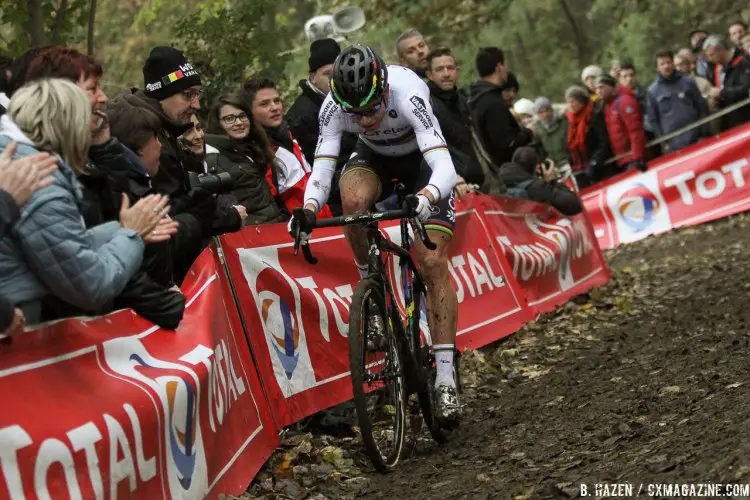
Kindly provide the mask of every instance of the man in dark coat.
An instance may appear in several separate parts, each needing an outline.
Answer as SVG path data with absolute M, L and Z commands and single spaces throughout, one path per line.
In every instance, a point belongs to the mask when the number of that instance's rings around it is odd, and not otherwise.
M 504 61 L 504 54 L 501 49 L 494 47 L 479 48 L 475 63 L 481 79 L 474 82 L 469 86 L 468 105 L 470 110 L 472 124 L 484 148 L 490 156 L 494 165 L 498 166 L 510 161 L 514 152 L 518 147 L 527 145 L 532 142 L 533 134 L 529 129 L 521 127 L 503 98 L 503 85 L 507 79 L 508 71 Z
M 709 99 L 717 103 L 722 109 L 750 98 L 750 58 L 722 35 L 711 35 L 704 41 L 703 48 L 706 58 L 712 63 L 717 65 L 717 74 L 720 74 L 719 69 L 723 70 L 724 74 L 723 82 L 717 77 L 714 83 L 717 86 L 709 91 Z M 745 105 L 721 118 L 721 130 L 724 131 L 750 121 L 750 105 Z
M 465 93 L 458 89 L 456 85 L 459 75 L 459 70 L 457 61 L 449 48 L 439 48 L 428 54 L 427 84 L 430 90 L 432 108 L 454 159 L 454 165 L 458 173 L 469 184 L 481 184 L 483 176 L 481 168 L 476 159 L 471 140 L 470 119 Z
M 329 76 L 336 58 L 341 50 L 337 41 L 331 39 L 315 40 L 310 46 L 309 71 L 308 79 L 299 81 L 301 93 L 287 112 L 285 120 L 302 150 L 302 154 L 311 166 L 314 162 L 314 157 L 319 132 L 318 115 L 323 102 L 329 91 Z M 337 178 L 354 149 L 357 139 L 356 134 L 345 133 L 342 137 L 341 146 L 336 172 Z M 329 204 L 336 214 L 340 215 L 340 195 L 338 191 L 338 182 L 334 181 L 332 185 L 332 191 Z
M 204 239 L 227 232 L 239 230 L 242 225 L 241 214 L 233 208 L 217 207 L 215 196 L 191 184 L 189 172 L 202 172 L 203 165 L 179 142 L 179 137 L 193 127 L 192 117 L 200 108 L 201 82 L 199 74 L 178 49 L 160 46 L 153 48 L 143 68 L 145 90 L 131 90 L 132 95 L 121 97 L 129 100 L 132 105 L 146 107 L 159 118 L 162 128 L 158 138 L 162 146 L 158 172 L 152 179 L 152 187 L 157 193 L 169 195 L 172 214 L 190 213 L 200 221 Z
M 693 78 L 682 74 L 675 70 L 673 53 L 669 50 L 661 50 L 656 53 L 657 77 L 648 90 L 648 105 L 646 109 L 648 117 L 646 121 L 650 123 L 654 134 L 659 137 L 672 133 L 705 117 L 709 114 L 708 106 Z M 669 151 L 676 151 L 686 146 L 696 142 L 701 138 L 710 136 L 710 127 L 708 123 L 703 126 L 692 129 L 669 140 L 664 147 Z
M 571 216 L 579 213 L 583 210 L 583 206 L 578 196 L 564 185 L 557 182 L 558 171 L 553 163 L 543 162 L 535 149 L 530 147 L 520 147 L 515 151 L 512 161 L 501 166 L 500 173 L 501 177 L 507 189 L 506 195 L 513 197 L 530 200 L 550 205 L 565 215 Z

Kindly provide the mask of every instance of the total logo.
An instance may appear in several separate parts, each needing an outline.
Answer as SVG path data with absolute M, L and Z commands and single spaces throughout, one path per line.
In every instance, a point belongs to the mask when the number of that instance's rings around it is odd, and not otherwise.
M 659 183 L 655 172 L 649 171 L 635 176 L 627 180 L 607 188 L 607 202 L 614 216 L 619 240 L 621 244 L 642 239 L 645 235 L 655 234 L 669 230 L 671 226 L 669 214 L 663 197 L 659 189 Z
M 158 397 L 164 416 L 164 440 L 167 444 L 166 457 L 169 488 L 173 498 L 201 498 L 207 490 L 208 484 L 206 457 L 200 423 L 199 398 L 201 389 L 199 377 L 193 369 L 181 364 L 166 361 L 152 356 L 138 338 L 126 337 L 112 340 L 104 344 L 105 358 L 108 366 L 118 374 L 150 388 Z
M 642 183 L 638 183 L 623 193 L 620 197 L 617 206 L 617 210 L 619 215 L 622 219 L 634 232 L 638 233 L 645 230 L 651 225 L 654 220 L 655 215 L 661 208 L 661 204 L 654 194 Z
M 273 246 L 248 249 L 238 249 L 239 258 L 260 319 L 274 371 L 275 377 L 284 396 L 288 397 L 316 386 L 316 379 L 308 346 L 308 337 L 303 319 L 302 302 L 300 286 L 283 268 L 280 262 L 278 247 Z
M 261 320 L 265 331 L 271 340 L 270 344 L 281 362 L 287 379 L 291 379 L 299 360 L 300 327 L 290 307 L 294 307 L 296 303 L 288 283 L 272 268 L 268 268 L 260 272 L 259 281 L 267 281 L 270 274 L 272 282 L 279 284 L 276 288 L 280 293 L 270 290 L 263 290 L 258 293 L 261 312 Z

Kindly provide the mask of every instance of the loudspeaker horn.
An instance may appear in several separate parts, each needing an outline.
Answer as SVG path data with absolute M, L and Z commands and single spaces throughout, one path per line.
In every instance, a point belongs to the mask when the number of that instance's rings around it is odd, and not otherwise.
M 355 31 L 363 27 L 365 23 L 365 15 L 363 10 L 356 6 L 349 6 L 340 9 L 333 13 L 332 18 L 333 29 L 338 33 L 347 33 Z
M 311 42 L 319 39 L 330 38 L 334 37 L 335 31 L 332 15 L 320 15 L 310 19 L 305 23 L 304 30 L 307 37 Z

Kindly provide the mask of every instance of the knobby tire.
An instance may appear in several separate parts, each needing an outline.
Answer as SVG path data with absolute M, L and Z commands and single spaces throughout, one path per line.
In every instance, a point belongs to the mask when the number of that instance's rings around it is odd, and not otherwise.
M 373 465 L 380 472 L 388 471 L 396 466 L 401 457 L 404 443 L 406 420 L 406 395 L 404 373 L 404 365 L 399 344 L 394 331 L 389 324 L 385 301 L 381 291 L 382 286 L 376 279 L 364 278 L 358 285 L 351 302 L 349 328 L 349 357 L 354 400 L 361 434 L 365 450 Z M 374 301 L 383 324 L 386 349 L 383 370 L 391 370 L 397 374 L 391 388 L 387 387 L 378 390 L 394 391 L 389 397 L 395 399 L 394 431 L 393 448 L 385 455 L 378 445 L 371 416 L 368 407 L 369 394 L 364 389 L 365 381 L 368 320 L 368 303 L 370 299 Z

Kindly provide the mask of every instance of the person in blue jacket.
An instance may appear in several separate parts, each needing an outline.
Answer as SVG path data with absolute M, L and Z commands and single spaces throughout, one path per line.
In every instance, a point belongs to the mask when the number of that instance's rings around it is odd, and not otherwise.
M 658 74 L 657 79 L 649 86 L 647 98 L 648 103 L 647 118 L 656 137 L 661 137 L 706 117 L 709 113 L 707 101 L 703 97 L 694 80 L 688 75 L 684 75 L 675 70 L 673 53 L 669 50 L 660 50 L 655 57 Z M 676 151 L 696 142 L 702 138 L 710 136 L 710 127 L 708 123 L 676 136 L 664 144 L 664 148 L 670 151 Z

